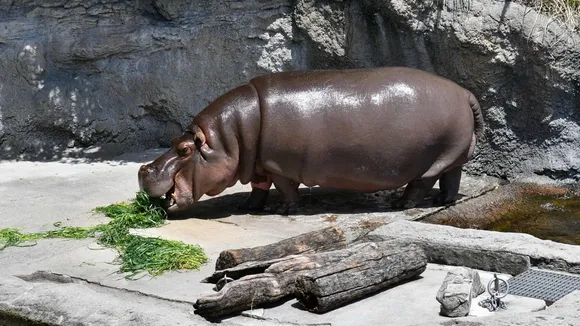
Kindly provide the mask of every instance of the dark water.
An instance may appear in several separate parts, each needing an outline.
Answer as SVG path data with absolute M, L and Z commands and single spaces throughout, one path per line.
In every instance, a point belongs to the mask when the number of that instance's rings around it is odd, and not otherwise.
M 580 245 L 580 195 L 576 193 L 569 193 L 562 195 L 530 195 L 526 196 L 506 210 L 495 221 L 483 226 L 483 229 L 506 232 L 514 232 L 527 233 L 542 239 L 551 240 L 563 243 Z
M 52 326 L 57 324 L 49 324 L 47 323 L 34 321 L 18 315 L 13 313 L 0 311 L 0 326 Z

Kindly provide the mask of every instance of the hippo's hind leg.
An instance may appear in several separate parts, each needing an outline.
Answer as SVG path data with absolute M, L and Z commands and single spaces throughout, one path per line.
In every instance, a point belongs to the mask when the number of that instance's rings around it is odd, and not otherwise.
M 299 200 L 299 195 L 298 190 L 299 184 L 287 178 L 277 175 L 272 175 L 272 180 L 277 190 L 281 192 L 283 196 L 283 202 L 275 207 L 272 213 L 282 215 L 287 215 L 294 214 L 297 209 L 297 204 Z
M 415 207 L 417 204 L 425 198 L 436 182 L 438 178 L 436 177 L 430 177 L 432 178 L 419 179 L 413 180 L 408 183 L 402 196 L 396 200 L 392 202 L 391 207 L 395 209 L 407 209 Z
M 252 190 L 250 194 L 243 203 L 239 206 L 239 210 L 246 211 L 259 211 L 263 210 L 267 200 L 269 194 L 269 190 L 272 184 L 272 180 L 270 176 L 257 176 L 257 175 L 252 178 L 251 183 Z
M 458 193 L 461 179 L 462 171 L 462 166 L 458 166 L 442 174 L 439 180 L 440 193 L 434 197 L 434 203 L 437 205 L 451 205 L 456 201 L 456 197 Z

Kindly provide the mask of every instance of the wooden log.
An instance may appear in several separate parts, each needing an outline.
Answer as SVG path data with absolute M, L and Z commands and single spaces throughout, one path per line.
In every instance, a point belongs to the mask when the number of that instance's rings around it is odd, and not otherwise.
M 413 244 L 394 246 L 390 243 L 378 242 L 380 243 L 370 243 L 357 254 L 341 261 L 337 264 L 327 265 L 297 277 L 295 283 L 295 295 L 300 303 L 310 312 L 323 313 L 339 307 L 396 284 L 402 281 L 411 279 L 419 275 L 426 269 L 427 261 L 427 256 L 419 246 Z
M 364 275 L 364 269 L 373 268 L 399 273 L 405 267 L 397 266 L 383 266 L 378 262 L 389 263 L 400 263 L 401 256 L 407 249 L 401 246 L 400 242 L 389 241 L 382 243 L 360 243 L 344 249 L 305 255 L 295 255 L 267 263 L 261 262 L 247 263 L 246 266 L 264 266 L 270 264 L 263 273 L 243 276 L 239 279 L 227 284 L 217 293 L 199 298 L 194 305 L 197 314 L 209 317 L 221 316 L 257 307 L 262 304 L 276 302 L 295 295 L 296 279 L 304 275 L 321 275 L 318 271 L 333 271 L 338 275 L 348 273 L 347 268 L 361 270 Z M 421 250 L 418 246 L 411 245 L 409 249 L 409 263 L 403 266 L 415 268 L 414 273 L 406 270 L 401 273 L 410 277 L 420 274 L 426 266 L 426 258 L 423 253 L 422 266 L 420 262 Z M 373 286 L 375 280 L 369 280 L 366 285 Z M 352 297 L 357 298 L 358 293 L 352 292 Z M 364 293 L 370 292 L 375 288 L 371 288 Z M 235 267 L 243 269 L 243 265 Z M 339 270 L 335 270 L 335 266 L 339 266 Z M 374 287 L 380 290 L 380 285 Z
M 272 244 L 250 248 L 234 249 L 226 250 L 221 252 L 216 262 L 216 270 L 221 270 L 233 267 L 245 262 L 254 261 L 266 261 L 284 257 L 291 255 L 306 254 L 345 248 L 379 226 L 380 225 L 371 225 L 367 227 L 346 227 L 334 226 L 303 234 L 277 242 Z
M 227 284 L 217 293 L 199 298 L 194 305 L 195 313 L 207 317 L 217 317 L 253 308 L 262 304 L 276 302 L 293 296 L 295 279 L 301 274 L 328 264 L 336 264 L 350 255 L 363 245 L 357 245 L 350 249 L 306 255 L 295 255 L 268 262 L 252 262 L 244 264 L 250 269 L 254 266 L 264 266 L 270 264 L 263 273 L 244 276 L 239 279 Z M 238 269 L 244 270 L 242 264 L 229 270 L 228 277 L 235 276 L 232 272 Z M 218 275 L 224 271 L 217 271 Z
M 262 304 L 277 302 L 291 295 L 287 282 L 290 281 L 282 277 L 269 273 L 261 273 L 263 274 L 249 275 L 244 277 L 231 283 L 226 284 L 219 292 L 203 297 L 198 298 L 193 306 L 196 314 L 209 318 L 223 316 L 254 308 Z
M 211 283 L 215 284 L 221 279 L 226 276 L 235 280 L 239 279 L 245 276 L 250 275 L 264 273 L 271 265 L 293 259 L 297 257 L 297 255 L 292 255 L 281 258 L 264 261 L 253 261 L 245 262 L 233 267 L 220 270 L 216 270 L 212 275 L 202 280 L 201 283 Z

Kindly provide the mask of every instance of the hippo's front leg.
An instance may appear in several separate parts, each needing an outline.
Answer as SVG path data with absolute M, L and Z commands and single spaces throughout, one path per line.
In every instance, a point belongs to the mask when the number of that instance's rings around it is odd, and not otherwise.
M 272 184 L 272 178 L 269 176 L 259 176 L 255 175 L 252 179 L 251 183 L 252 191 L 248 197 L 239 207 L 240 210 L 255 211 L 259 211 L 263 210 L 267 200 L 269 194 L 269 190 Z
M 277 175 L 272 175 L 272 180 L 277 190 L 281 192 L 283 196 L 283 202 L 279 204 L 274 208 L 272 213 L 282 215 L 287 215 L 294 214 L 297 210 L 297 206 L 299 199 L 299 195 L 298 190 L 299 184 L 287 178 Z

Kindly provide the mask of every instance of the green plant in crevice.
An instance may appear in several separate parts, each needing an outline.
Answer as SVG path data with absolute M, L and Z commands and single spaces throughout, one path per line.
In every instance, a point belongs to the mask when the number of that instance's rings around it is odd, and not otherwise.
M 104 246 L 117 249 L 121 263 L 120 272 L 126 272 L 130 273 L 126 278 L 131 279 L 140 272 L 146 271 L 152 275 L 161 275 L 166 271 L 184 269 L 199 269 L 208 259 L 201 247 L 184 243 L 180 241 L 167 240 L 158 238 L 149 238 L 131 234 L 129 229 L 137 229 L 157 227 L 164 225 L 167 217 L 166 213 L 162 207 L 160 199 L 149 197 L 146 193 L 138 191 L 135 199 L 128 203 L 123 202 L 95 208 L 94 211 L 102 213 L 111 219 L 108 223 L 89 227 L 60 227 L 55 230 L 36 233 L 23 233 L 13 228 L 0 229 L 0 251 L 7 247 L 14 246 L 29 246 L 34 245 L 33 241 L 52 238 L 60 238 L 79 239 L 95 237 L 98 243 Z

